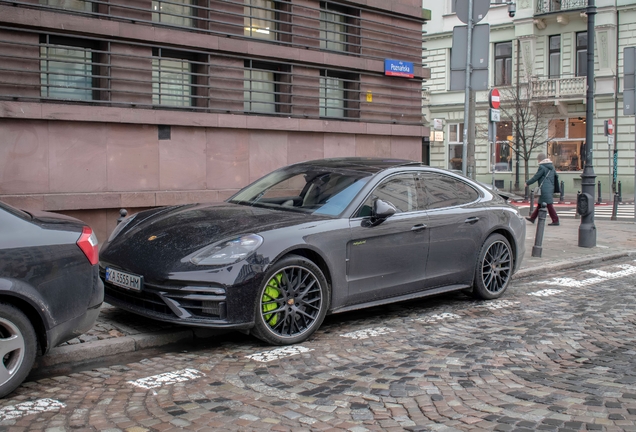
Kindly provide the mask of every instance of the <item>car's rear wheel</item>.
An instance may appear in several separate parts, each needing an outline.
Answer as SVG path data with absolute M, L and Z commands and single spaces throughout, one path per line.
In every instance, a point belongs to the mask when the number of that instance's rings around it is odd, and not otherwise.
M 0 303 L 0 359 L 2 362 L 0 365 L 0 397 L 6 396 L 19 386 L 29 373 L 33 365 L 37 350 L 36 345 L 37 340 L 35 332 L 31 323 L 24 313 L 15 307 L 5 303 Z
M 500 234 L 492 234 L 487 239 L 482 246 L 476 267 L 473 288 L 473 295 L 479 298 L 486 299 L 494 299 L 500 297 L 506 290 L 510 282 L 513 270 L 513 254 L 512 249 L 507 239 Z
M 285 345 L 303 342 L 308 338 L 319 328 L 323 321 L 330 303 L 330 293 L 326 279 L 319 267 L 309 260 L 303 257 L 295 255 L 290 255 L 275 263 L 267 273 L 263 283 L 259 290 L 256 303 L 255 320 L 255 325 L 252 331 L 254 335 L 265 342 L 276 345 Z

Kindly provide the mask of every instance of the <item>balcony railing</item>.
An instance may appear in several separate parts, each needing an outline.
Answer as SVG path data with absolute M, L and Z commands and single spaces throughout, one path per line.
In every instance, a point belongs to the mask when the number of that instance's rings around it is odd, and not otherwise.
M 587 86 L 587 79 L 584 75 L 580 77 L 550 78 L 540 77 L 533 78 L 531 82 L 532 86 L 531 94 L 536 98 L 562 98 L 585 97 Z
M 587 0 L 537 0 L 537 8 L 536 13 L 539 14 L 581 9 L 585 8 L 587 5 Z

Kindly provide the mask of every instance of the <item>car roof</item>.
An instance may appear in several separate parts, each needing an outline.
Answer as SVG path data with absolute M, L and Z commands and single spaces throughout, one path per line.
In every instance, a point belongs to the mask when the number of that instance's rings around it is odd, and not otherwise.
M 364 172 L 367 173 L 376 173 L 386 169 L 403 166 L 426 166 L 419 162 L 411 160 L 387 158 L 374 158 L 352 157 L 338 158 L 322 159 L 303 162 L 294 165 L 299 166 L 311 166 L 319 168 L 332 169 L 340 169 Z

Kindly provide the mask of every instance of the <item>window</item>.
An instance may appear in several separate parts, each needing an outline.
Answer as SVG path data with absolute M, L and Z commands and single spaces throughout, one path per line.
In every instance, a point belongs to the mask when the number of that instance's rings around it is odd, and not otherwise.
M 585 152 L 585 141 L 586 119 L 582 117 L 549 120 L 548 132 L 550 141 L 548 142 L 547 155 L 552 161 L 557 171 L 581 171 L 583 168 L 583 163 Z
M 358 213 L 358 217 L 371 216 L 374 202 L 378 199 L 388 202 L 395 206 L 398 213 L 416 211 L 422 209 L 418 204 L 418 197 L 416 183 L 413 174 L 403 174 L 394 176 L 377 186 L 365 202 Z
M 153 49 L 152 72 L 153 105 L 182 106 L 192 106 L 194 101 L 193 96 L 196 96 L 195 87 L 191 86 L 195 80 L 195 69 L 194 56 L 188 53 L 177 52 L 160 48 Z
M 455 124 L 449 124 L 449 154 L 448 169 L 462 171 L 463 149 L 463 135 L 464 123 L 457 123 Z
M 511 85 L 512 81 L 512 42 L 496 43 L 495 46 L 495 85 Z
M 441 174 L 431 173 L 427 173 L 422 176 L 422 182 L 424 189 L 425 200 L 427 209 L 432 209 L 457 206 L 467 204 L 476 201 L 480 196 L 478 192 L 465 182 L 453 177 Z
M 334 117 L 338 118 L 351 117 L 359 117 L 359 77 L 349 74 L 331 71 L 321 71 L 319 102 L 319 113 L 320 117 Z
M 245 0 L 244 16 L 244 35 L 252 37 L 274 40 L 276 39 L 276 13 L 274 1 L 268 0 Z
M 290 112 L 290 90 L 289 86 L 290 78 L 289 70 L 284 71 L 282 67 L 276 65 L 248 60 L 245 61 L 244 82 L 244 111 L 249 112 L 271 113 L 284 112 Z
M 494 159 L 492 162 L 493 163 L 492 170 L 497 171 L 503 171 L 508 172 L 512 171 L 512 163 L 513 155 L 512 142 L 513 138 L 512 133 L 512 122 L 505 120 L 497 123 L 495 148 L 491 153 Z
M 39 0 L 39 4 L 41 4 L 64 9 L 68 10 L 72 10 L 89 12 L 93 12 L 93 6 L 91 1 L 73 0 Z
M 576 76 L 587 76 L 587 32 L 577 32 L 576 35 Z
M 559 35 L 549 36 L 549 78 L 560 78 L 561 51 L 561 36 Z
M 320 25 L 320 45 L 321 49 L 347 52 L 358 52 L 359 21 L 357 17 L 357 11 L 327 2 L 321 2 Z
M 193 25 L 192 14 L 193 16 L 192 0 L 171 0 L 169 1 L 152 1 L 152 20 L 159 23 L 173 25 L 188 27 L 192 27 Z
M 94 59 L 95 53 L 95 44 L 91 41 L 46 35 L 40 38 L 40 62 L 41 84 L 41 96 L 50 98 L 80 100 L 93 100 L 94 92 L 93 88 L 95 63 Z

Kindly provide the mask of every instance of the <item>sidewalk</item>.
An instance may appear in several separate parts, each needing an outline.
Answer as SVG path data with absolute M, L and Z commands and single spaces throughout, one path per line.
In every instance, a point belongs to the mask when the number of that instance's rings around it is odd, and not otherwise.
M 208 329 L 200 329 L 158 322 L 131 314 L 105 304 L 95 326 L 88 333 L 51 350 L 48 354 L 37 359 L 35 369 L 97 359 L 106 356 L 128 353 L 178 342 L 190 341 L 212 337 L 219 332 Z M 597 246 L 593 248 L 578 248 L 578 231 L 581 219 L 560 217 L 561 226 L 545 226 L 541 258 L 531 257 L 537 226 L 527 222 L 526 251 L 520 270 L 515 274 L 514 279 L 538 275 L 544 276 L 562 269 L 634 255 L 636 260 L 636 223 L 604 220 L 595 220 L 597 235 Z M 522 213 L 527 214 L 526 208 Z

